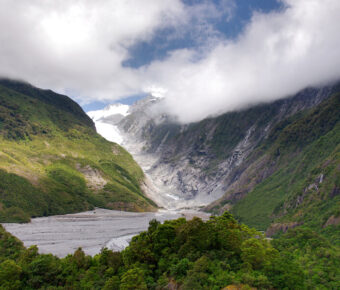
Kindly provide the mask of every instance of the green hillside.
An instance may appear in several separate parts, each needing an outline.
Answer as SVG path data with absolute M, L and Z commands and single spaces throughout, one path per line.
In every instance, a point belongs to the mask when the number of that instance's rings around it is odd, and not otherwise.
M 272 224 L 269 230 L 272 234 L 281 230 L 285 230 L 289 227 L 301 226 L 308 227 L 327 234 L 334 242 L 339 243 L 340 201 L 340 94 L 338 93 L 311 110 L 294 116 L 280 123 L 274 128 L 265 142 L 250 155 L 246 163 L 247 167 L 237 184 L 232 190 L 241 192 L 250 189 L 244 198 L 232 204 L 232 211 L 239 220 L 260 230 L 265 230 Z M 221 205 L 228 203 L 228 196 L 234 193 L 231 189 L 220 202 Z
M 143 195 L 140 186 L 143 176 L 143 172 L 128 152 L 116 144 L 107 141 L 95 132 L 94 125 L 92 121 L 77 104 L 67 97 L 48 90 L 42 90 L 25 83 L 4 80 L 0 80 L 0 221 L 28 221 L 29 217 L 68 213 L 91 209 L 97 206 L 113 209 L 135 211 L 154 210 L 155 204 Z

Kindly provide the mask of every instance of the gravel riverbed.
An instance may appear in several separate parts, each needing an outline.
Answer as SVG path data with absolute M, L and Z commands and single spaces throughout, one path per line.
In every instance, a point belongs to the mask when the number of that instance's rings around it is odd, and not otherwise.
M 68 254 L 72 254 L 78 247 L 82 247 L 86 254 L 93 255 L 97 254 L 104 247 L 117 251 L 124 249 L 128 244 L 132 237 L 147 229 L 150 220 L 155 219 L 161 222 L 167 220 L 179 218 L 184 216 L 189 219 L 194 216 L 198 216 L 204 219 L 209 218 L 208 214 L 191 210 L 185 211 L 161 211 L 157 212 L 137 213 L 100 209 L 95 209 L 97 210 L 79 213 L 46 217 L 35 218 L 29 223 L 24 224 L 8 223 L 3 224 L 6 230 L 24 242 L 25 246 L 37 245 L 40 253 L 51 253 L 60 257 L 64 257 Z

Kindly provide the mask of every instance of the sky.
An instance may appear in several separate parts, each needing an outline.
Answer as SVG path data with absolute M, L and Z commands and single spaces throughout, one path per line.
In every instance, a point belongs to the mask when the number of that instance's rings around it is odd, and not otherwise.
M 69 96 L 82 105 L 85 110 L 99 109 L 107 104 L 119 101 L 128 104 L 151 93 L 164 97 L 163 105 L 157 109 L 176 116 L 180 122 L 186 123 L 198 121 L 204 118 L 289 96 L 307 87 L 325 85 L 340 79 L 340 0 L 149 0 L 15 0 L 0 0 L 0 76 L 23 80 L 39 87 L 51 89 Z

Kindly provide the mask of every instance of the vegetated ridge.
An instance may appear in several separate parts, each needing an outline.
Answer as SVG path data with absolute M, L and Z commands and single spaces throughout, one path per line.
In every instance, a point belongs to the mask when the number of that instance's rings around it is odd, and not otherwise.
M 222 211 L 229 208 L 239 220 L 251 226 L 267 231 L 267 235 L 273 235 L 278 232 L 285 231 L 289 228 L 299 226 L 308 227 L 323 233 L 335 243 L 340 243 L 339 235 L 340 211 L 340 93 L 335 93 L 316 107 L 299 113 L 290 117 L 279 123 L 271 130 L 268 136 L 249 156 L 239 169 L 238 176 L 228 189 L 226 195 L 208 208 L 213 211 Z
M 96 133 L 93 122 L 74 101 L 67 97 L 48 90 L 42 90 L 22 82 L 3 79 L 0 82 L 0 222 L 21 222 L 28 221 L 30 217 L 69 213 L 92 209 L 96 206 L 114 209 L 136 211 L 153 210 L 156 205 L 144 195 L 140 187 L 143 177 L 143 172 L 128 152 L 118 145 L 107 141 Z

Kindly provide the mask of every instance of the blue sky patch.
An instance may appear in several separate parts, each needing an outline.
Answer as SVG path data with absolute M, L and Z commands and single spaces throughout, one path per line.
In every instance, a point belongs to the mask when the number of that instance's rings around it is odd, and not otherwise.
M 250 21 L 252 16 L 255 11 L 266 13 L 279 10 L 284 8 L 283 3 L 278 0 L 216 0 L 212 1 L 198 0 L 181 0 L 187 5 L 193 7 L 205 3 L 210 5 L 213 3 L 217 11 L 223 11 L 214 15 L 210 15 L 203 19 L 194 15 L 188 25 L 187 29 L 178 33 L 174 27 L 168 27 L 157 30 L 150 41 L 141 41 L 129 48 L 129 52 L 130 58 L 123 62 L 124 67 L 138 68 L 147 65 L 156 60 L 163 60 L 173 51 L 180 49 L 192 49 L 199 50 L 201 46 L 206 45 L 206 37 L 225 39 L 235 39 L 240 35 L 245 27 Z M 111 102 L 94 102 L 83 106 L 84 111 L 100 109 Z M 120 103 L 130 104 L 144 96 L 139 95 L 116 101 Z M 225 5 L 229 5 L 229 7 L 222 7 Z

